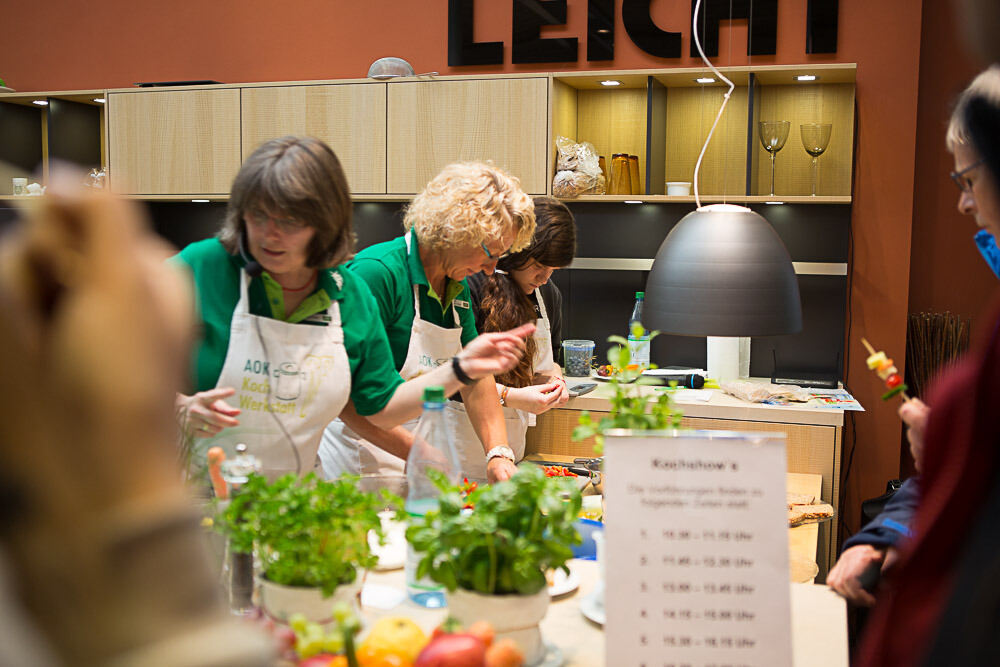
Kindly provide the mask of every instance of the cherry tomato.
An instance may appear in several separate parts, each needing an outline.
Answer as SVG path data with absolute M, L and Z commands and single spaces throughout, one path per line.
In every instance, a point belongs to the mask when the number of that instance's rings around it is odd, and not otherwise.
M 902 384 L 902 379 L 899 375 L 894 373 L 885 380 L 887 388 L 892 389 Z

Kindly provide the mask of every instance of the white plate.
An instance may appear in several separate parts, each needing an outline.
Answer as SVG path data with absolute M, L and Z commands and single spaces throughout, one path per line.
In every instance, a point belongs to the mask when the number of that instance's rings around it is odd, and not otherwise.
M 606 613 L 603 602 L 603 587 L 600 587 L 589 595 L 584 597 L 580 601 L 580 609 L 582 614 L 589 620 L 602 626 L 606 623 Z
M 571 568 L 568 575 L 561 569 L 555 569 L 552 584 L 548 587 L 549 595 L 553 598 L 565 595 L 574 591 L 579 587 L 580 583 L 578 574 Z

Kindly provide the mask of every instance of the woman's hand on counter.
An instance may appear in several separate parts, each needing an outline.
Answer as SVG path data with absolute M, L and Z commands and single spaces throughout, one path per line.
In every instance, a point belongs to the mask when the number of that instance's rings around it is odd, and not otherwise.
M 553 381 L 548 383 L 539 385 L 532 385 L 520 388 L 510 388 L 507 395 L 506 402 L 511 407 L 538 415 L 543 413 L 552 408 L 558 406 L 561 393 L 565 388 L 563 382 Z
M 235 408 L 226 403 L 224 399 L 234 395 L 236 390 L 231 387 L 223 387 L 201 392 L 189 396 L 182 394 L 177 394 L 175 403 L 181 423 L 186 433 L 192 436 L 201 438 L 212 437 L 225 428 L 238 426 L 239 422 L 235 417 L 241 413 L 240 408 Z
M 529 323 L 517 328 L 504 332 L 482 334 L 465 346 L 458 356 L 461 367 L 465 374 L 475 380 L 491 375 L 502 374 L 516 366 L 525 352 L 525 339 L 533 334 L 536 325 Z

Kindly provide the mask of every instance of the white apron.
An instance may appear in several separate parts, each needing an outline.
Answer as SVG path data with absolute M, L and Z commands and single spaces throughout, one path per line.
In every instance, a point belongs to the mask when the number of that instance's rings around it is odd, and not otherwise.
M 535 293 L 538 304 L 540 317 L 536 321 L 536 329 L 533 335 L 535 349 L 532 361 L 533 374 L 549 371 L 555 366 L 551 344 L 551 327 L 540 291 L 536 288 Z M 536 414 L 504 406 L 503 411 L 508 441 L 508 445 L 514 453 L 516 461 L 520 461 L 524 455 L 526 443 L 526 431 L 529 426 L 534 426 L 536 422 Z M 456 436 L 456 442 L 472 439 L 479 445 L 479 441 L 461 403 L 449 402 L 446 407 L 446 415 Z M 470 447 L 469 456 L 464 462 L 463 468 L 470 480 L 484 481 L 486 477 L 486 463 L 480 449 L 479 459 L 475 459 Z
M 324 474 L 331 479 L 347 474 L 362 475 L 361 487 L 367 490 L 384 487 L 400 495 L 405 494 L 405 460 L 391 454 L 360 437 L 338 418 L 329 425 L 323 433 L 320 453 Z M 415 313 L 406 356 L 399 374 L 406 381 L 430 371 L 450 360 L 462 350 L 462 328 L 456 309 L 452 307 L 456 328 L 445 328 L 421 319 L 418 285 L 413 285 Z M 410 432 L 414 430 L 419 418 L 401 424 Z M 477 437 L 475 443 L 481 461 L 483 457 L 482 446 Z M 411 233 L 405 236 L 408 253 L 411 248 Z M 463 447 L 456 440 L 456 445 L 461 453 Z
M 247 295 L 250 276 L 241 271 L 240 298 L 232 317 L 229 346 L 217 387 L 234 387 L 236 391 L 231 403 L 241 409 L 239 426 L 225 429 L 213 438 L 204 439 L 197 445 L 202 453 L 214 445 L 222 446 L 228 458 L 234 457 L 236 443 L 246 443 L 249 452 L 260 459 L 263 472 L 270 480 L 288 472 L 304 474 L 315 469 L 320 439 L 325 425 L 341 412 L 349 397 L 351 382 L 349 362 L 344 343 L 339 304 L 334 300 L 324 315 L 329 318 L 327 326 L 295 324 L 250 314 Z

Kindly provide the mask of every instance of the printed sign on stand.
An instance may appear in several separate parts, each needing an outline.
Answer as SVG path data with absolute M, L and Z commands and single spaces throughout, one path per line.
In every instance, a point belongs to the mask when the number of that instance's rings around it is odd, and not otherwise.
M 626 667 L 792 667 L 792 658 L 786 487 L 785 435 L 681 430 L 669 437 L 622 431 L 605 437 L 606 560 L 606 663 Z

